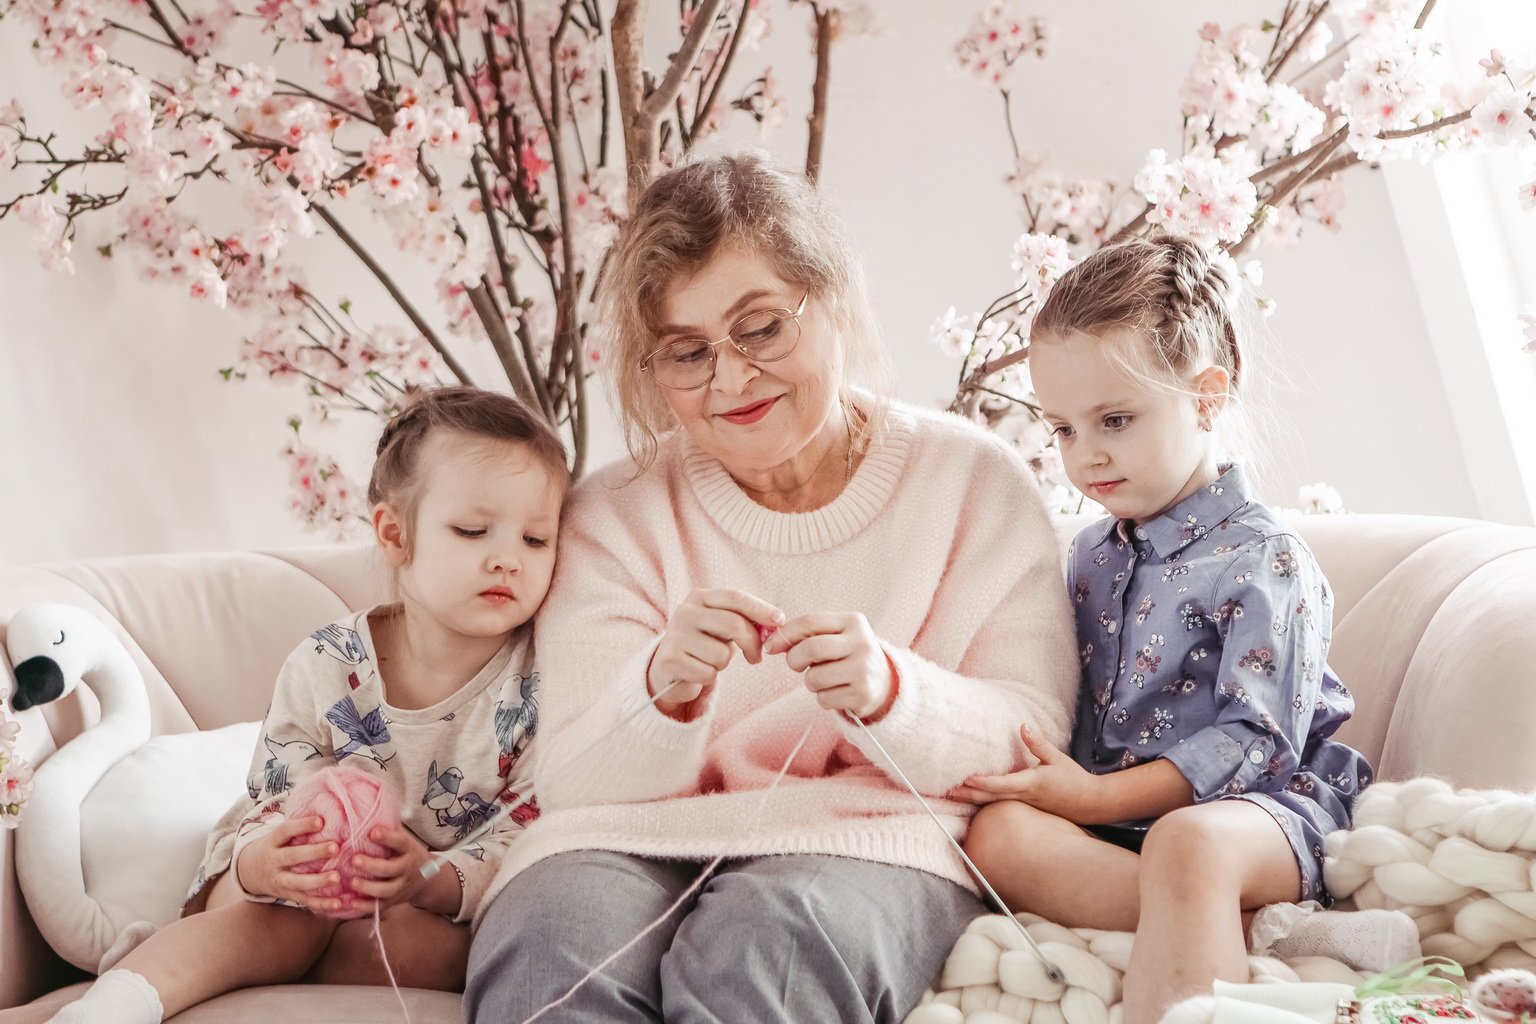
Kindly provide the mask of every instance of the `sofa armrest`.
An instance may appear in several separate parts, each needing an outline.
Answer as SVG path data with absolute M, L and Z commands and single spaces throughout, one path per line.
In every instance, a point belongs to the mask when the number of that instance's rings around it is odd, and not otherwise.
M 5 967 L 0 973 L 0 1009 L 22 1005 L 44 994 L 88 977 L 53 953 L 36 928 L 20 892 L 15 868 L 14 831 L 0 829 L 0 963 Z

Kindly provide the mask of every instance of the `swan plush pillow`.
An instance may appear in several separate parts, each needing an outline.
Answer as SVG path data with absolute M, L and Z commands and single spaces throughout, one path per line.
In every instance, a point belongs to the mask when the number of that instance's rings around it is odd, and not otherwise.
M 260 723 L 242 723 L 215 730 L 151 737 L 150 709 L 142 677 L 115 635 L 94 615 L 69 605 L 39 604 L 22 607 L 9 623 L 6 644 L 16 678 L 11 704 L 18 712 L 68 695 L 83 681 L 100 700 L 101 719 L 37 766 L 32 793 L 16 834 L 16 860 L 19 885 L 38 930 L 61 957 L 93 973 L 124 930 L 147 931 L 139 922 L 158 928 L 176 917 L 201 858 L 209 829 L 245 790 L 245 780 Z

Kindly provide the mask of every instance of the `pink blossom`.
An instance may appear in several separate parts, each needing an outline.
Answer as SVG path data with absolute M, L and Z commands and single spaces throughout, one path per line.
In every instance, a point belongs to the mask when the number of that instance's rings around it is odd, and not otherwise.
M 958 315 L 955 307 L 951 306 L 930 326 L 930 334 L 934 342 L 944 354 L 953 358 L 964 358 L 972 352 L 975 338 L 974 323 L 977 318 L 975 314 L 968 316 Z
M 1536 305 L 1526 305 L 1518 318 L 1521 324 L 1525 338 L 1523 349 L 1526 353 L 1536 354 Z
M 21 730 L 20 723 L 7 717 L 0 713 L 0 752 L 8 753 L 14 746 L 15 742 L 19 737 Z M 7 696 L 7 691 L 0 687 L 0 702 Z
M 1531 96 L 1528 92 L 1505 91 L 1493 94 L 1472 109 L 1472 120 L 1480 130 L 1484 138 L 1492 145 L 1501 146 L 1529 137 L 1533 121 L 1527 110 L 1531 103 Z
M 1044 56 L 1048 38 L 1048 26 L 1042 18 L 1025 16 L 1011 11 L 1005 0 L 993 0 L 973 23 L 969 32 L 955 45 L 954 55 L 958 68 L 994 87 L 1002 87 L 1020 59 L 1026 55 Z
M 1019 275 L 1020 286 L 1030 288 L 1042 303 L 1054 285 L 1075 262 L 1067 241 L 1055 235 L 1025 233 L 1014 243 L 1012 267 Z
M 0 755 L 0 827 L 16 828 L 17 819 L 30 795 L 34 773 L 32 768 L 23 760 L 11 754 L 7 756 Z
M 1235 241 L 1241 237 L 1252 220 L 1258 206 L 1256 189 L 1248 177 L 1235 171 L 1220 159 L 1192 154 L 1168 165 L 1164 151 L 1154 150 L 1149 155 L 1148 162 L 1135 178 L 1135 186 L 1152 206 L 1148 219 L 1174 233 L 1187 235 L 1208 245 L 1223 241 Z
M 1499 48 L 1495 48 L 1490 51 L 1489 56 L 1481 59 L 1478 63 L 1485 69 L 1487 77 L 1496 77 L 1505 73 L 1507 66 L 1504 58 Z
M 20 126 L 25 120 L 25 114 L 22 106 L 18 100 L 13 98 L 0 106 L 0 126 L 9 127 Z
M 1522 185 L 1519 190 L 1519 199 L 1523 210 L 1528 211 L 1536 210 L 1536 179 L 1534 179 Z

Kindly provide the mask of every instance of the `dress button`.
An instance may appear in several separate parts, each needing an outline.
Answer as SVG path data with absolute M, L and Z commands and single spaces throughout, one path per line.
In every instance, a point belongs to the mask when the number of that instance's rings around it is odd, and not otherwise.
M 1261 763 L 1265 760 L 1263 752 L 1255 748 L 1249 755 L 1250 762 L 1256 765 Z
M 1135 531 L 1135 536 L 1139 539 L 1146 540 L 1148 535 L 1146 529 L 1143 527 L 1137 527 Z

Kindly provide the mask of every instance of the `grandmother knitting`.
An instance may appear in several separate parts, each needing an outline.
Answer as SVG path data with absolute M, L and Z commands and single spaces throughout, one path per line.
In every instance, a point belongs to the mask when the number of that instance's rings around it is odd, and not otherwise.
M 966 924 L 985 910 L 961 861 L 900 774 L 921 792 L 951 835 L 962 836 L 973 808 L 945 796 L 972 774 L 1009 772 L 1023 762 L 1015 724 L 1064 744 L 1078 675 L 1072 626 L 1050 523 L 1015 450 L 962 419 L 903 405 L 889 398 L 887 362 L 850 246 L 819 192 L 751 155 L 697 161 L 657 178 L 636 205 L 610 256 L 602 299 L 610 366 L 632 457 L 577 484 L 568 500 L 556 577 L 536 629 L 543 684 L 536 784 L 544 816 L 513 846 L 477 924 L 466 995 L 468 1020 L 739 1022 L 899 1021 L 917 1002 Z

